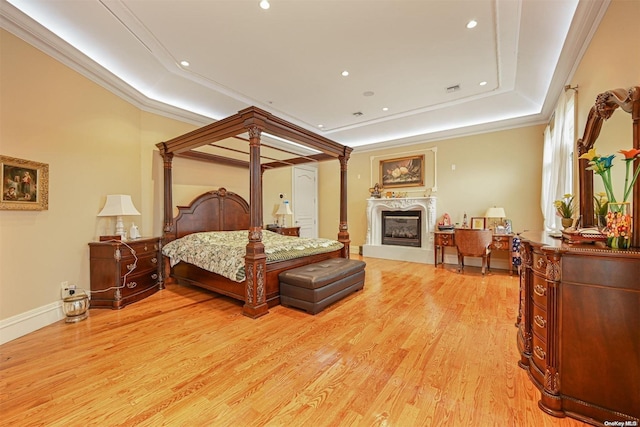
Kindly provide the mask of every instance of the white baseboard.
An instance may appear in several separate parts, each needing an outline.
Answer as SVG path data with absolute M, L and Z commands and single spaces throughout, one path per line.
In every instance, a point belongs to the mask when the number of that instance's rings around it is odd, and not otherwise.
M 6 319 L 0 320 L 0 344 L 3 344 L 56 322 L 66 317 L 62 308 L 62 301 L 58 301 Z

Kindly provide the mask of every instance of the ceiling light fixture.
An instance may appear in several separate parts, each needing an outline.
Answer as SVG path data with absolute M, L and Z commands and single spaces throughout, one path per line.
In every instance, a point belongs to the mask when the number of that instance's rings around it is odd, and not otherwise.
M 188 61 L 184 60 L 180 62 L 181 65 L 185 67 L 189 67 L 190 65 L 190 63 Z
M 266 10 L 270 8 L 270 4 L 268 0 L 261 0 L 259 4 L 262 9 L 265 10 Z
M 471 29 L 476 27 L 478 23 L 475 20 L 471 20 L 466 24 L 466 28 Z
M 340 74 L 345 77 L 349 75 L 349 72 L 345 70 L 346 71 L 344 71 Z
M 357 117 L 359 117 L 363 115 L 363 113 L 359 111 L 358 112 L 354 112 L 353 115 Z
M 387 107 L 383 107 L 382 109 L 383 111 L 387 111 L 390 109 Z
M 322 128 L 325 126 L 322 124 L 317 125 L 318 128 Z
M 362 96 L 369 97 L 374 95 L 374 92 L 372 91 L 365 91 Z
M 479 83 L 480 86 L 484 86 L 488 84 L 487 83 L 486 81 L 483 81 Z

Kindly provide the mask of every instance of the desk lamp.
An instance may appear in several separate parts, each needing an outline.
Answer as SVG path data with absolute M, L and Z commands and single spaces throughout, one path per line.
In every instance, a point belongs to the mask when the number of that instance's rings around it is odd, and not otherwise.
M 497 224 L 496 218 L 497 219 L 501 219 L 506 218 L 506 214 L 504 208 L 500 207 L 494 207 L 496 206 L 492 207 L 491 207 L 486 211 L 485 216 L 489 219 L 493 218 L 494 219 L 493 224 L 493 231 L 495 232 Z

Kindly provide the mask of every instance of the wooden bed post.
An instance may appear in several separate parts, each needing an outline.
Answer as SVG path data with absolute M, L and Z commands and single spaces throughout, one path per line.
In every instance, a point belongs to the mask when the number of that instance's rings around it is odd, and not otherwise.
M 342 250 L 342 257 L 348 259 L 350 256 L 350 238 L 348 230 L 347 215 L 347 164 L 349 157 L 349 153 L 345 148 L 345 155 L 339 156 L 340 166 L 340 218 L 338 239 L 344 246 Z
M 262 178 L 260 154 L 260 137 L 262 129 L 254 124 L 250 124 L 247 128 L 249 134 L 250 158 L 250 222 L 247 249 L 245 259 L 246 288 L 245 293 L 245 303 L 243 307 L 243 314 L 253 319 L 268 313 L 268 306 L 266 302 L 266 257 L 262 240 Z
M 174 156 L 174 152 L 167 152 L 165 143 L 156 144 L 160 149 L 160 153 L 163 159 L 164 185 L 164 190 L 163 194 L 164 200 L 164 221 L 163 230 L 164 234 L 163 245 L 168 240 L 174 240 L 176 236 L 174 228 L 173 217 L 172 183 L 172 161 Z

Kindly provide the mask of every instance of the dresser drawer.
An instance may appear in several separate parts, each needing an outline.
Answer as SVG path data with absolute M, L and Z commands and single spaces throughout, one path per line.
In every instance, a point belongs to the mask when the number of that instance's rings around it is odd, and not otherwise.
M 535 252 L 533 254 L 533 262 L 532 267 L 535 273 L 546 277 L 547 263 L 547 259 L 545 258 L 547 257 L 542 254 Z
M 546 310 L 547 306 L 547 302 L 548 288 L 547 283 L 545 279 L 536 275 L 533 275 L 533 278 L 531 290 L 531 297 L 535 305 L 536 305 Z
M 545 310 L 535 305 L 533 307 L 532 325 L 532 329 L 533 333 L 545 342 L 547 342 L 547 334 L 548 322 L 546 310 Z
M 532 338 L 532 354 L 531 359 L 541 372 L 545 373 L 548 362 L 547 346 L 546 342 L 541 340 L 538 336 L 534 334 Z

